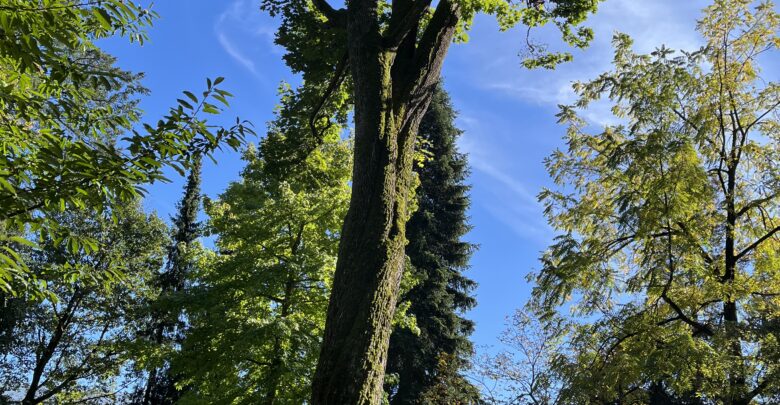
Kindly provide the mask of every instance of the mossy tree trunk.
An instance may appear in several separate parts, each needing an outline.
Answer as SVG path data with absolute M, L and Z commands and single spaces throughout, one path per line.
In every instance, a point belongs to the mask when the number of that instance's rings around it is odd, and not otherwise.
M 411 192 L 415 135 L 420 121 L 428 106 L 448 47 L 452 41 L 459 14 L 456 4 L 439 7 L 418 41 L 416 25 L 401 28 L 397 41 L 381 31 L 377 1 L 351 1 L 345 13 L 349 57 L 355 107 L 355 147 L 352 192 L 350 207 L 343 226 L 337 265 L 322 349 L 313 384 L 312 404 L 377 404 L 381 400 L 387 349 L 404 261 L 405 225 L 409 215 L 408 202 Z M 394 2 L 393 16 L 409 14 L 398 8 L 417 6 L 412 2 Z M 390 23 L 390 33 L 407 23 L 399 19 Z

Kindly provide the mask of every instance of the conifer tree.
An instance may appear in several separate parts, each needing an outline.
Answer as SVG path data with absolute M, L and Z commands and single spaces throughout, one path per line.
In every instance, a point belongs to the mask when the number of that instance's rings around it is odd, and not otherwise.
M 195 156 L 184 190 L 184 194 L 178 206 L 178 213 L 173 219 L 173 238 L 169 249 L 165 271 L 160 274 L 157 281 L 160 295 L 152 310 L 149 337 L 155 346 L 166 348 L 161 353 L 170 354 L 176 344 L 183 339 L 183 325 L 181 321 L 181 307 L 171 303 L 171 298 L 182 290 L 191 274 L 194 263 L 191 252 L 195 247 L 194 243 L 201 234 L 197 217 L 201 203 L 200 189 L 202 160 L 200 156 Z M 165 404 L 175 402 L 180 395 L 175 386 L 177 376 L 171 375 L 169 367 L 170 357 L 157 360 L 149 371 L 146 385 L 144 389 L 142 404 Z
M 478 391 L 458 373 L 467 363 L 472 347 L 468 337 L 473 329 L 473 323 L 462 316 L 462 312 L 474 306 L 475 300 L 469 294 L 476 284 L 461 273 L 467 268 L 474 245 L 461 239 L 469 229 L 466 212 L 469 206 L 468 187 L 464 182 L 468 173 L 466 157 L 457 151 L 456 141 L 461 132 L 454 124 L 455 114 L 447 94 L 442 88 L 437 88 L 430 106 L 421 122 L 418 135 L 428 160 L 416 168 L 420 183 L 416 196 L 418 208 L 407 224 L 408 244 L 405 251 L 411 262 L 412 277 L 418 280 L 417 284 L 399 299 L 410 303 L 407 313 L 415 317 L 419 333 L 407 328 L 396 328 L 391 336 L 386 374 L 397 384 L 385 383 L 392 404 L 436 403 L 474 403 L 478 397 Z

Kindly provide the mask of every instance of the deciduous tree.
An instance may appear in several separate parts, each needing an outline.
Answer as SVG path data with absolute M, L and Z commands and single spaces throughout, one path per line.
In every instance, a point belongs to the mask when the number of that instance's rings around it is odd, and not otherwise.
M 297 110 L 286 108 L 280 111 L 259 149 L 251 148 L 245 152 L 246 165 L 240 181 L 230 185 L 219 199 L 208 204 L 209 229 L 217 237 L 218 254 L 195 273 L 194 285 L 183 298 L 191 324 L 179 359 L 174 361 L 174 371 L 183 375 L 183 383 L 190 387 L 181 400 L 185 403 L 203 401 L 223 403 L 304 403 L 310 395 L 310 384 L 322 337 L 328 295 L 330 291 L 341 224 L 347 207 L 351 160 L 350 141 L 341 139 L 341 128 L 335 125 L 324 132 L 322 142 L 294 167 L 273 160 L 275 156 L 283 156 L 287 137 L 295 134 L 288 113 L 295 115 Z M 283 104 L 295 103 L 294 93 L 286 89 Z
M 95 239 L 102 249 L 87 245 L 80 247 L 59 243 L 50 237 L 42 237 L 40 247 L 24 251 L 30 270 L 36 275 L 57 273 L 48 288 L 58 297 L 38 300 L 27 297 L 9 298 L 21 318 L 12 328 L 10 341 L 6 342 L 0 364 L 0 390 L 5 397 L 28 405 L 55 402 L 125 401 L 123 386 L 130 381 L 123 376 L 129 355 L 128 344 L 135 336 L 137 308 L 153 293 L 148 287 L 162 264 L 168 242 L 167 227 L 158 217 L 143 213 L 138 201 L 110 214 L 98 214 L 88 211 L 69 211 L 54 218 L 71 233 Z
M 571 350 L 561 352 L 556 369 L 564 379 L 564 397 L 570 402 L 646 402 L 649 397 L 692 398 L 701 403 L 744 404 L 775 401 L 780 391 L 780 348 L 778 344 L 778 293 L 780 242 L 779 236 L 780 134 L 777 112 L 780 101 L 780 86 L 761 77 L 760 61 L 777 50 L 780 19 L 771 2 L 754 3 L 746 0 L 716 0 L 705 12 L 697 28 L 708 44 L 700 51 L 676 54 L 663 46 L 648 56 L 633 53 L 628 36 L 616 35 L 614 70 L 575 87 L 581 98 L 574 107 L 563 107 L 558 117 L 569 126 L 566 151 L 558 151 L 546 162 L 554 179 L 562 187 L 541 193 L 552 225 L 562 233 L 543 256 L 543 269 L 537 274 L 533 300 L 539 313 L 550 316 L 558 306 L 572 299 L 573 314 L 589 321 L 574 322 L 569 339 Z M 596 131 L 576 115 L 577 110 L 602 97 L 608 98 L 622 123 Z
M 324 341 L 313 386 L 312 403 L 353 404 L 378 403 L 381 397 L 388 343 L 404 263 L 405 225 L 409 218 L 415 138 L 419 123 L 427 108 L 449 46 L 455 40 L 463 40 L 475 14 L 483 12 L 495 15 L 503 30 L 522 22 L 532 28 L 552 21 L 560 28 L 565 42 L 585 47 L 592 33 L 585 29 L 573 30 L 596 6 L 597 0 L 510 1 L 502 0 L 443 0 L 434 5 L 431 0 L 347 1 L 344 9 L 335 9 L 325 0 L 264 0 L 261 7 L 282 18 L 276 41 L 287 49 L 286 62 L 296 72 L 301 72 L 308 91 L 304 92 L 311 131 L 300 144 L 316 144 L 320 129 L 329 125 L 328 116 L 321 114 L 321 106 L 327 103 L 333 88 L 344 89 L 354 110 L 355 134 L 354 165 L 350 206 L 342 231 L 337 268 L 329 308 Z M 550 67 L 570 57 L 564 54 L 546 54 L 527 63 Z
M 152 11 L 123 0 L 90 1 L 58 0 L 35 1 L 3 0 L 0 4 L 0 101 L 0 191 L 0 218 L 3 228 L 0 238 L 0 290 L 8 294 L 46 294 L 46 280 L 34 279 L 18 252 L 19 244 L 29 243 L 24 237 L 30 229 L 41 235 L 49 233 L 69 244 L 80 245 L 90 242 L 69 235 L 51 218 L 69 209 L 101 209 L 130 202 L 142 194 L 144 184 L 164 180 L 162 170 L 170 165 L 180 170 L 188 168 L 195 152 L 207 155 L 222 146 L 238 147 L 248 130 L 241 121 L 229 129 L 211 127 L 201 115 L 220 113 L 215 103 L 227 104 L 228 93 L 217 86 L 223 79 L 209 80 L 202 98 L 186 91 L 175 107 L 154 125 L 140 125 L 140 112 L 133 100 L 144 93 L 138 93 L 138 76 L 115 68 L 113 59 L 102 54 L 94 42 L 114 35 L 124 36 L 141 43 L 147 38 L 144 29 L 150 26 L 156 15 Z

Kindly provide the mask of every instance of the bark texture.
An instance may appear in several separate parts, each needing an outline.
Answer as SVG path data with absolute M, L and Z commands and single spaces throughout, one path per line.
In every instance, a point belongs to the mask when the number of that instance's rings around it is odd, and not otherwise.
M 404 261 L 405 225 L 409 216 L 408 207 L 412 184 L 412 170 L 415 136 L 420 121 L 427 108 L 448 47 L 452 40 L 458 20 L 458 7 L 446 1 L 440 1 L 432 19 L 418 41 L 418 23 L 410 24 L 408 16 L 418 12 L 413 2 L 394 2 L 393 17 L 388 37 L 381 29 L 377 1 L 349 1 L 346 11 L 347 47 L 353 85 L 355 108 L 355 147 L 352 192 L 349 210 L 343 226 L 334 283 L 328 311 L 323 344 L 312 388 L 312 404 L 380 404 L 388 344 Z

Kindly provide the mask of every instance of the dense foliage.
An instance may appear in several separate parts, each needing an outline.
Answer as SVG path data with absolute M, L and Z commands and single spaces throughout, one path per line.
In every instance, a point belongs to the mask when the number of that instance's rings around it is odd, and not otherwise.
M 396 327 L 391 335 L 386 372 L 386 386 L 391 404 L 438 403 L 460 404 L 477 403 L 479 391 L 459 374 L 468 364 L 472 349 L 468 336 L 473 331 L 473 323 L 463 318 L 462 313 L 475 305 L 475 300 L 469 294 L 476 284 L 461 273 L 466 269 L 474 246 L 461 240 L 469 228 L 466 211 L 469 205 L 468 188 L 464 183 L 467 172 L 466 157 L 457 151 L 456 141 L 461 132 L 454 126 L 455 115 L 446 92 L 442 89 L 437 89 L 429 109 L 422 120 L 418 136 L 424 159 L 416 169 L 420 184 L 416 192 L 417 208 L 407 224 L 407 237 L 410 241 L 405 250 L 410 262 L 409 271 L 416 284 L 398 299 L 407 304 L 406 315 L 415 318 L 416 329 Z
M 200 98 L 189 92 L 155 125 L 139 125 L 141 113 L 136 106 L 137 98 L 145 93 L 138 84 L 139 76 L 115 68 L 113 59 L 100 51 L 93 42 L 114 35 L 122 35 L 140 43 L 146 38 L 143 29 L 151 25 L 155 13 L 123 0 L 84 2 L 70 0 L 3 0 L 0 4 L 0 106 L 0 146 L 3 150 L 0 167 L 0 290 L 14 295 L 50 293 L 46 283 L 55 282 L 43 274 L 32 275 L 19 253 L 19 246 L 37 242 L 24 234 L 29 232 L 60 241 L 74 248 L 93 249 L 95 239 L 69 234 L 52 219 L 67 210 L 93 209 L 100 210 L 132 201 L 142 193 L 145 184 L 164 179 L 161 171 L 169 165 L 180 170 L 189 166 L 194 153 L 210 154 L 224 145 L 237 148 L 249 131 L 240 120 L 230 129 L 212 128 L 200 115 L 220 113 L 214 102 L 227 104 L 228 93 L 216 86 L 223 80 L 208 81 L 206 90 Z
M 295 167 L 281 174 L 265 152 L 277 150 L 284 133 L 275 132 L 280 126 L 272 125 L 271 132 L 258 149 L 250 148 L 244 154 L 246 165 L 240 181 L 230 185 L 220 198 L 208 203 L 209 231 L 217 236 L 217 251 L 194 275 L 197 282 L 185 295 L 187 317 L 191 324 L 182 348 L 182 354 L 174 365 L 177 372 L 185 376 L 184 382 L 189 388 L 182 399 L 183 403 L 303 403 L 310 394 L 310 381 L 319 348 L 341 224 L 349 196 L 350 142 L 340 138 L 341 131 L 335 126 L 324 135 L 322 143 Z
M 726 404 L 775 403 L 780 397 L 780 368 L 778 278 L 780 248 L 778 211 L 780 130 L 776 111 L 780 96 L 778 84 L 761 77 L 760 61 L 777 50 L 780 19 L 772 3 L 741 0 L 718 0 L 706 10 L 697 28 L 708 44 L 698 52 L 676 53 L 662 46 L 649 56 L 631 52 L 631 40 L 625 35 L 616 35 L 614 70 L 574 87 L 581 98 L 575 106 L 563 107 L 558 118 L 570 127 L 566 138 L 569 150 L 556 152 L 547 162 L 551 174 L 561 188 L 541 193 L 552 225 L 562 233 L 542 258 L 543 268 L 537 275 L 533 304 L 538 313 L 554 320 L 556 309 L 570 308 L 572 315 L 566 349 L 555 355 L 553 371 L 563 380 L 562 401 L 568 403 L 646 402 L 655 397 L 676 403 L 721 403 Z M 576 113 L 601 97 L 608 97 L 622 123 L 594 132 Z
M 21 297 L 5 297 L 3 312 L 14 310 L 15 318 L 13 324 L 3 326 L 9 329 L 3 342 L 0 363 L 0 392 L 9 399 L 14 398 L 24 404 L 111 401 L 121 402 L 126 400 L 124 387 L 135 380 L 127 368 L 131 358 L 129 350 L 139 324 L 138 308 L 155 293 L 149 286 L 163 262 L 168 239 L 166 226 L 159 218 L 143 213 L 139 203 L 135 202 L 110 214 L 98 215 L 90 211 L 72 211 L 57 215 L 56 220 L 69 232 L 95 239 L 102 248 L 94 250 L 70 249 L 48 237 L 41 237 L 40 249 L 27 249 L 23 253 L 33 275 L 47 273 L 56 274 L 50 287 L 59 299 L 38 300 Z M 91 276 L 119 270 L 123 273 L 122 283 L 106 282 L 104 278 Z

